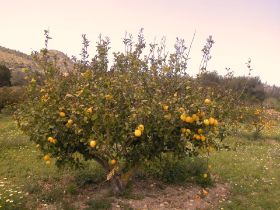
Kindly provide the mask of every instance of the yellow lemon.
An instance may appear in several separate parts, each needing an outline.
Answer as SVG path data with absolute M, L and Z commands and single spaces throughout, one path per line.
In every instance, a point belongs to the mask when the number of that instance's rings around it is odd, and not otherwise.
M 91 114 L 93 111 L 93 107 L 91 107 L 87 109 L 86 112 Z
M 199 120 L 199 117 L 195 114 L 193 114 L 192 117 L 193 121 L 195 121 Z
M 69 119 L 66 124 L 66 127 L 70 128 L 73 124 L 73 120 L 71 119 Z
M 142 133 L 144 130 L 144 126 L 145 125 L 141 124 L 139 125 L 138 125 L 137 129 L 141 130 Z
M 204 102 L 205 104 L 209 105 L 211 102 L 211 100 L 209 99 L 205 99 Z
M 59 116 L 61 117 L 65 117 L 65 113 L 63 112 L 59 112 Z
M 184 114 L 183 113 L 180 117 L 181 120 L 184 121 L 185 121 L 187 116 Z
M 218 120 L 216 118 L 214 121 L 214 124 L 212 125 L 217 126 L 218 124 Z
M 90 147 L 92 148 L 96 147 L 97 142 L 95 140 L 91 140 L 93 141 L 90 141 Z
M 111 165 L 114 165 L 118 162 L 114 159 L 113 159 L 110 161 Z
M 56 144 L 57 142 L 57 140 L 55 138 L 51 137 L 49 137 L 48 140 L 51 144 L 52 143 Z
M 201 135 L 200 138 L 203 142 L 204 141 L 206 140 L 206 137 L 203 135 Z
M 73 120 L 71 119 L 70 119 L 66 122 L 70 125 L 74 124 L 73 123 Z
M 140 137 L 142 135 L 142 131 L 140 129 L 136 129 L 134 132 L 134 134 L 136 137 Z
M 200 135 L 196 135 L 195 138 L 197 140 L 201 140 L 201 136 Z
M 207 178 L 208 176 L 205 172 L 203 175 L 203 178 Z
M 169 106 L 165 105 L 163 105 L 163 109 L 164 111 L 168 111 Z
M 53 142 L 54 138 L 52 137 L 48 137 L 48 141 L 51 142 Z
M 209 123 L 210 125 L 214 125 L 215 121 L 215 119 L 211 117 L 209 119 Z
M 187 116 L 185 119 L 185 122 L 189 123 L 193 123 L 193 121 L 194 121 L 192 117 Z
M 50 156 L 48 154 L 43 157 L 43 158 L 45 161 L 49 161 L 50 160 Z
M 207 127 L 209 125 L 209 121 L 210 120 L 206 119 L 205 118 L 204 123 Z
M 203 129 L 198 129 L 198 134 L 202 134 L 203 133 Z

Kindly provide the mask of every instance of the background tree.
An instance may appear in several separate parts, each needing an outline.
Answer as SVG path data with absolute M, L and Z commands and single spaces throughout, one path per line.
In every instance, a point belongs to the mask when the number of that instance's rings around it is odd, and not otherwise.
M 0 87 L 7 86 L 11 86 L 11 80 L 10 82 L 11 77 L 11 73 L 9 69 L 4 65 L 1 65 L 0 63 Z

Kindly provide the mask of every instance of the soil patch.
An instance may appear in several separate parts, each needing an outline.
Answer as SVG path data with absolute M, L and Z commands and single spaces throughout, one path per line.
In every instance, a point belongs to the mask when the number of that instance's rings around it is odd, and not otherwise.
M 217 184 L 210 188 L 202 188 L 198 186 L 194 185 L 184 186 L 172 186 L 154 182 L 150 183 L 144 182 L 137 182 L 133 188 L 132 195 L 140 199 L 117 199 L 113 205 L 113 209 L 119 209 L 123 206 L 127 207 L 128 206 L 133 209 L 137 209 L 166 210 L 170 210 L 183 209 L 187 210 L 200 209 L 215 209 L 219 202 L 223 201 L 228 197 L 229 193 L 229 184 Z
M 229 195 L 230 186 L 228 184 L 216 183 L 213 187 L 205 188 L 192 184 L 184 185 L 170 185 L 160 182 L 152 180 L 145 180 L 141 181 L 138 181 L 134 183 L 130 190 L 120 197 L 113 196 L 110 186 L 107 184 L 100 186 L 88 186 L 78 190 L 77 195 L 73 196 L 65 195 L 63 200 L 68 202 L 77 209 L 86 209 L 89 207 L 88 203 L 92 201 L 97 201 L 104 200 L 111 203 L 111 209 L 116 210 L 122 209 L 149 210 L 179 210 L 212 209 L 216 209 L 220 202 L 225 201 Z M 42 204 L 36 209 L 45 210 L 57 210 L 56 205 L 52 204 Z

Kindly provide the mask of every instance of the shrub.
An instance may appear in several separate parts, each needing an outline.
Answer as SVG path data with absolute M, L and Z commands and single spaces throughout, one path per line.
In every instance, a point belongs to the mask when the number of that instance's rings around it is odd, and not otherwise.
M 280 109 L 280 100 L 276 98 L 270 97 L 268 98 L 266 98 L 263 104 L 264 104 L 264 106 L 270 109 L 274 109 L 278 111 L 279 113 Z
M 77 170 L 76 174 L 75 175 L 75 183 L 76 181 L 77 185 L 82 186 L 89 184 L 99 183 L 105 179 L 106 179 L 106 175 L 104 170 L 100 165 L 96 164 L 86 164 L 85 163 L 84 168 Z
M 170 155 L 165 155 L 160 159 L 156 161 L 151 162 L 145 165 L 143 169 L 143 172 L 148 175 L 161 180 L 164 182 L 174 184 L 182 184 L 188 182 L 196 183 L 204 186 L 208 185 L 208 187 L 211 183 L 211 177 L 209 173 L 208 165 L 206 159 L 201 158 L 197 157 L 188 157 L 183 159 L 179 159 L 169 154 Z M 207 175 L 205 178 L 205 173 Z
M 4 87 L 0 88 L 0 112 L 5 107 L 12 106 L 19 103 L 23 98 L 24 92 L 23 88 L 19 87 Z
M 219 139 L 224 137 L 224 126 L 232 120 L 222 121 L 229 117 L 237 103 L 231 95 L 217 87 L 204 88 L 199 81 L 188 76 L 186 72 L 188 57 L 185 45 L 183 40 L 177 39 L 175 46 L 175 52 L 168 56 L 164 51 L 165 46 L 150 45 L 150 54 L 142 55 L 146 45 L 142 32 L 138 37 L 138 42 L 134 45 L 129 37 L 124 40 L 126 52 L 122 53 L 113 53 L 114 61 L 110 69 L 108 65 L 109 40 L 100 38 L 97 44 L 97 53 L 90 64 L 86 59 L 88 42 L 84 36 L 83 60 L 76 62 L 76 70 L 67 74 L 62 73 L 53 63 L 47 62 L 48 51 L 44 49 L 42 59 L 37 58 L 39 63 L 45 71 L 44 80 L 41 85 L 38 85 L 36 75 L 28 74 L 29 83 L 26 99 L 17 112 L 17 118 L 20 128 L 27 133 L 43 152 L 46 164 L 51 164 L 54 157 L 58 166 L 69 164 L 76 167 L 80 166 L 82 160 L 95 160 L 103 167 L 107 175 L 107 180 L 111 181 L 114 192 L 118 193 L 122 191 L 135 170 L 146 161 L 154 161 L 167 152 L 178 158 L 183 158 L 187 156 L 197 156 L 203 151 L 211 150 L 219 145 Z
M 22 86 L 27 85 L 27 82 L 25 78 L 26 74 L 22 71 L 18 70 L 14 70 L 13 72 L 12 70 L 11 77 L 11 85 L 14 86 Z
M 279 116 L 275 115 L 275 111 L 271 110 L 265 109 L 265 107 L 260 106 L 257 106 L 253 107 L 245 107 L 243 113 L 244 117 L 244 121 L 246 124 L 247 130 L 249 130 L 253 131 L 253 135 L 252 136 L 253 139 L 257 139 L 261 138 L 262 133 L 264 129 L 271 130 L 276 124 L 277 119 L 278 121 L 278 117 Z
M 0 87 L 7 86 L 11 86 L 11 80 L 10 82 L 11 77 L 11 73 L 9 69 L 4 65 L 1 65 L 0 63 Z

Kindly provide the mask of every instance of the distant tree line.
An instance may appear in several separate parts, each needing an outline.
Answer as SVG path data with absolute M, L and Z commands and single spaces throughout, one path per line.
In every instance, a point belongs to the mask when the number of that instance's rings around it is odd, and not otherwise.
M 241 94 L 241 98 L 246 100 L 250 103 L 260 103 L 269 108 L 274 108 L 280 111 L 280 87 L 274 85 L 272 86 L 265 84 L 261 81 L 259 77 L 243 76 L 227 77 L 220 75 L 215 71 L 211 72 L 207 72 L 203 73 L 200 77 L 201 83 L 206 86 L 223 86 L 225 90 L 230 89 L 235 92 L 239 92 Z

